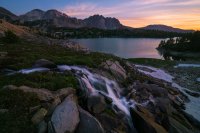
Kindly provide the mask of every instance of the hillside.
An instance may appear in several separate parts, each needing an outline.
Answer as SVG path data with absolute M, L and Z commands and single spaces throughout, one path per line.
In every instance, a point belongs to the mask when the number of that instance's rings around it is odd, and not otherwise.
M 142 28 L 142 29 L 149 30 L 154 30 L 163 31 L 170 32 L 185 33 L 190 33 L 195 31 L 191 30 L 185 30 L 177 28 L 171 27 L 172 26 L 162 25 L 149 25 L 147 26 Z

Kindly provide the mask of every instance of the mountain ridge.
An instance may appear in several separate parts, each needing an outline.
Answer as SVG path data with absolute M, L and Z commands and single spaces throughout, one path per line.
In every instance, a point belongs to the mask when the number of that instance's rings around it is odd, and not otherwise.
M 45 24 L 46 28 L 50 26 L 56 27 L 75 28 L 81 28 L 86 27 L 90 28 L 109 29 L 109 30 L 116 29 L 135 29 L 135 28 L 126 26 L 120 23 L 120 22 L 117 18 L 111 17 L 105 17 L 101 15 L 96 14 L 87 18 L 83 19 L 79 19 L 75 17 L 68 16 L 68 15 L 55 9 L 51 9 L 46 11 L 44 11 L 40 9 L 34 9 L 22 15 L 18 16 L 6 9 L 2 7 L 0 7 L 0 18 L 2 19 L 6 18 L 8 20 L 14 20 L 12 21 L 18 20 L 23 23 L 25 22 L 34 23 L 35 21 L 45 21 Z M 154 24 L 152 25 L 148 25 L 144 27 L 140 28 L 136 28 L 137 29 L 151 30 L 155 30 L 169 32 L 187 33 L 191 33 L 195 30 L 186 30 L 178 28 L 174 28 L 174 27 L 161 24 Z M 44 24 L 41 24 L 38 22 L 36 26 L 39 27 L 43 26 L 44 29 Z

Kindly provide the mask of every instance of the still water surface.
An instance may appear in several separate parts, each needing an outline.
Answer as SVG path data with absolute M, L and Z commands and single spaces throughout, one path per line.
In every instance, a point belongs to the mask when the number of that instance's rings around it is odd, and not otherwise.
M 74 39 L 72 40 L 79 43 L 83 46 L 88 48 L 93 51 L 108 53 L 113 54 L 120 57 L 125 58 L 155 58 L 159 59 L 163 58 L 161 56 L 156 49 L 162 39 L 158 39 L 142 38 L 95 38 L 93 39 Z

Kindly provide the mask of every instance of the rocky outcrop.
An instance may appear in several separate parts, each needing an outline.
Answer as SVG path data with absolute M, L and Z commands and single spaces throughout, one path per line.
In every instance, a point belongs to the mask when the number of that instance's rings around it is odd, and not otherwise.
M 126 79 L 127 77 L 125 69 L 122 67 L 118 61 L 106 60 L 108 61 L 104 62 L 101 64 L 103 67 L 104 68 L 110 71 L 111 71 L 111 73 L 115 76 L 120 79 Z
M 73 95 L 69 95 L 60 105 L 58 105 L 53 113 L 51 118 L 52 124 L 54 128 L 56 133 L 63 133 L 67 132 L 72 133 L 74 132 L 80 120 L 79 119 L 79 115 L 78 108 L 76 103 L 75 98 Z
M 64 88 L 57 91 L 50 91 L 47 89 L 43 89 L 33 88 L 26 86 L 22 86 L 18 87 L 13 85 L 7 85 L 9 86 L 4 86 L 3 89 L 16 90 L 20 90 L 26 93 L 32 93 L 37 95 L 38 99 L 40 99 L 42 101 L 46 101 L 46 102 L 50 101 L 54 101 L 54 99 L 58 98 L 63 99 L 63 98 L 68 96 L 68 95 L 76 93 L 74 92 L 76 91 L 72 88 Z
M 104 133 L 104 128 L 103 130 L 102 126 L 98 120 L 88 112 L 84 110 L 80 107 L 79 106 L 80 122 L 77 128 L 75 133 Z
M 149 111 L 144 108 L 140 107 L 138 111 L 138 109 L 131 109 L 131 115 L 137 130 L 141 133 L 167 133 L 167 131 L 160 125 L 155 122 L 153 116 L 152 118 L 152 114 Z
M 37 67 L 51 68 L 56 68 L 57 66 L 52 62 L 48 60 L 44 59 L 40 59 L 36 61 L 35 62 L 33 66 L 34 67 L 38 68 Z
M 90 17 L 83 20 L 85 24 L 86 27 L 89 27 L 103 29 L 119 29 L 123 28 L 123 26 L 116 18 L 106 17 L 105 17 L 101 15 L 92 15 L 94 16 L 90 16 Z

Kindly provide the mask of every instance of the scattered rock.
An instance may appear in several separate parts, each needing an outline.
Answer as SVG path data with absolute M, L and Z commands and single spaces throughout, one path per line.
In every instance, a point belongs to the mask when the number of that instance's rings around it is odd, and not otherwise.
M 0 114 L 6 113 L 10 110 L 7 109 L 0 109 Z
M 51 68 L 56 68 L 57 67 L 56 64 L 55 64 L 52 62 L 48 60 L 44 59 L 40 59 L 38 60 L 34 63 L 33 67 L 38 67 Z
M 105 110 L 106 106 L 105 98 L 101 95 L 95 94 L 93 94 L 89 96 L 87 101 L 87 105 L 89 110 L 90 111 L 94 113 L 100 113 Z
M 67 132 L 71 133 L 75 131 L 76 127 L 78 126 L 79 120 L 79 113 L 78 108 L 76 103 L 75 98 L 73 95 L 69 95 L 60 105 L 58 105 L 53 113 L 51 118 L 52 124 L 54 128 L 56 133 L 63 133 Z
M 47 113 L 47 110 L 43 108 L 41 108 L 41 109 L 37 111 L 34 115 L 31 120 L 33 123 L 34 124 L 38 124 L 43 120 Z
M 47 131 L 47 124 L 44 120 L 40 122 L 38 126 L 38 133 L 46 133 Z
M 99 121 L 89 113 L 88 112 L 84 110 L 79 107 L 80 118 L 80 122 L 76 130 L 76 133 L 104 133 L 104 130 L 101 125 Z

